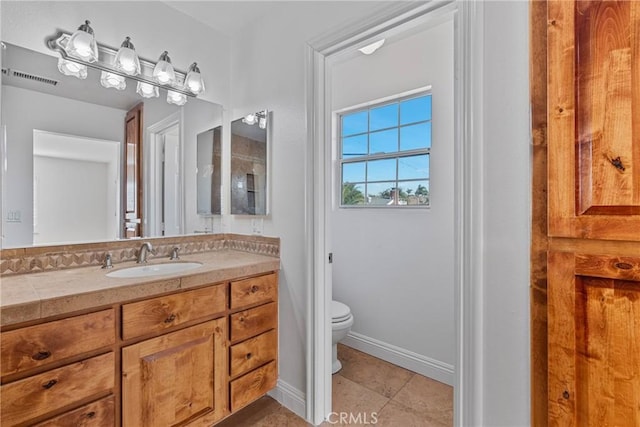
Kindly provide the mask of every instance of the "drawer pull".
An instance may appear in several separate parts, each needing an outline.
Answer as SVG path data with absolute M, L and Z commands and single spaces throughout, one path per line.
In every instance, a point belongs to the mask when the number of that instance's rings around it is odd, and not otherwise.
M 176 316 L 173 312 L 169 317 L 164 320 L 164 323 L 172 323 L 176 318 Z
M 615 262 L 615 267 L 622 270 L 631 270 L 633 267 L 633 265 L 629 263 L 623 262 L 617 262 L 616 264 Z
M 45 384 L 42 385 L 43 388 L 48 390 L 49 389 L 53 387 L 53 386 L 57 384 L 58 380 L 54 379 L 51 380 Z
M 259 289 L 260 288 L 256 285 L 254 285 L 250 288 L 250 292 L 252 293 L 256 293 Z
M 33 360 L 41 361 L 46 359 L 50 357 L 52 353 L 49 351 L 40 351 L 35 354 L 32 357 Z
M 246 354 L 246 359 L 249 360 L 252 358 L 252 353 L 250 352 Z
M 86 418 L 92 419 L 93 418 L 96 416 L 96 412 L 95 411 L 91 411 L 86 414 Z

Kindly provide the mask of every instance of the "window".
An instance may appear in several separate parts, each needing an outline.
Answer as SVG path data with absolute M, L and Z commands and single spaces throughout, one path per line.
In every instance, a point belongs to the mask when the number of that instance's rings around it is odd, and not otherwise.
M 432 129 L 432 94 L 424 94 L 339 114 L 340 132 L 341 206 L 429 206 L 429 169 Z

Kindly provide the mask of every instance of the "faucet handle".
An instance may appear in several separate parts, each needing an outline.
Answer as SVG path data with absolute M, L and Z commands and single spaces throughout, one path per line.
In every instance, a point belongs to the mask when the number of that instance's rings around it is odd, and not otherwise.
M 112 256 L 111 253 L 106 253 L 105 256 L 102 267 L 102 269 L 109 269 L 113 268 L 112 260 Z
M 178 253 L 179 253 L 180 248 L 176 246 L 172 249 L 170 257 L 170 260 L 179 260 L 180 258 Z

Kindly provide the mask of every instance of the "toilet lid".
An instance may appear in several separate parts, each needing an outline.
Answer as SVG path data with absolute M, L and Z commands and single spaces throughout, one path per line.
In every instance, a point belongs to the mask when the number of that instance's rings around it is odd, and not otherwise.
M 343 321 L 349 318 L 351 314 L 350 309 L 347 305 L 337 301 L 332 301 L 332 322 L 334 323 Z

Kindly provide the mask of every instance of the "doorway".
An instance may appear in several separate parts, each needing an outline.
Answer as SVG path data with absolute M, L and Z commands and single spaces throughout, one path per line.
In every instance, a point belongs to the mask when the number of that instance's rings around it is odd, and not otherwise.
M 176 113 L 148 127 L 147 134 L 149 143 L 147 149 L 146 159 L 144 167 L 148 190 L 145 194 L 146 221 L 145 226 L 151 236 L 174 236 L 184 234 L 182 176 L 182 130 L 180 114 Z
M 474 325 L 479 315 L 478 300 L 472 299 L 473 281 L 479 274 L 481 252 L 478 246 L 480 233 L 472 213 L 480 211 L 477 200 L 471 197 L 481 185 L 480 172 L 481 158 L 472 148 L 471 141 L 478 142 L 482 139 L 474 125 L 480 117 L 481 76 L 471 71 L 482 68 L 482 59 L 475 54 L 482 44 L 482 19 L 478 19 L 482 5 L 477 2 L 445 2 L 416 5 L 396 5 L 354 30 L 334 33 L 311 41 L 308 51 L 309 82 L 308 87 L 308 122 L 314 124 L 310 128 L 309 135 L 312 142 L 308 156 L 309 173 L 307 177 L 307 217 L 313 219 L 307 223 L 308 235 L 313 236 L 308 243 L 309 304 L 307 378 L 307 419 L 318 424 L 331 412 L 331 344 L 330 309 L 332 297 L 331 282 L 332 270 L 329 257 L 332 248 L 330 219 L 327 214 L 332 204 L 330 179 L 331 175 L 331 121 L 330 64 L 332 56 L 349 49 L 362 47 L 385 35 L 395 34 L 425 23 L 453 19 L 454 25 L 455 100 L 454 117 L 454 227 L 455 233 L 454 256 L 454 315 L 455 321 L 454 402 L 454 425 L 471 424 L 477 412 L 473 380 L 479 370 Z

